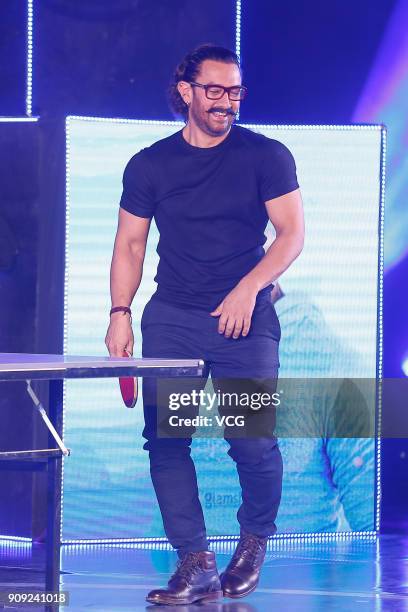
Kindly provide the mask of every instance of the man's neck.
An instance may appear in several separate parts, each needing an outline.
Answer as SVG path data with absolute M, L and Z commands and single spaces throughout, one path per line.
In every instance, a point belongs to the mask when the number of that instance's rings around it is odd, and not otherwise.
M 226 133 L 219 136 L 212 136 L 204 132 L 194 124 L 188 123 L 185 127 L 182 132 L 184 138 L 190 145 L 203 148 L 209 148 L 217 145 L 227 138 L 228 135 L 231 128 Z

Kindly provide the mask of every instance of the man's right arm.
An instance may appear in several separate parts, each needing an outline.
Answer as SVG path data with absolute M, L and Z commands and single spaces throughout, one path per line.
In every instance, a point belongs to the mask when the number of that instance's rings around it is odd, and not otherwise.
M 151 219 L 134 215 L 120 207 L 118 226 L 112 258 L 110 276 L 110 287 L 112 307 L 119 306 L 130 306 L 141 281 L 147 240 Z M 134 340 L 129 314 L 118 312 L 111 315 L 110 322 L 105 340 L 110 356 L 122 356 L 125 349 L 132 355 Z

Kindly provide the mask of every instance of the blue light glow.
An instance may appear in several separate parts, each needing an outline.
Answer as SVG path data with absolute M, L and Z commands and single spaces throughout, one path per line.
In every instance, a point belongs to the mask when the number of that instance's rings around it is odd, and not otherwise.
M 26 95 L 26 114 L 29 118 L 32 114 L 32 87 L 33 81 L 32 77 L 33 69 L 33 0 L 28 0 L 27 9 L 27 52 Z
M 406 111 L 408 95 L 408 40 L 407 33 L 408 13 L 408 2 L 404 0 L 396 0 L 392 5 L 392 11 L 384 27 L 365 81 L 362 85 L 361 92 L 352 117 L 353 121 L 367 121 L 385 124 L 389 129 L 387 139 L 387 222 L 385 226 L 384 266 L 386 271 L 397 265 L 408 253 L 408 208 L 406 204 L 408 197 L 407 146 L 408 115 Z
M 268 539 L 268 548 L 278 546 L 281 544 L 301 542 L 324 542 L 339 541 L 362 540 L 375 541 L 379 535 L 377 531 L 350 531 L 346 532 L 324 533 L 276 534 Z M 168 542 L 166 538 L 130 538 L 126 539 L 114 538 L 115 539 L 69 540 L 64 540 L 63 546 L 78 549 L 90 549 L 96 547 L 113 548 L 117 547 L 136 548 L 146 548 L 158 550 L 172 550 L 171 546 Z M 234 536 L 208 536 L 207 541 L 219 544 L 224 544 L 235 543 L 239 538 L 238 534 Z
M 6 117 L 2 116 L 4 117 L 0 117 L 0 122 L 7 123 L 19 123 L 17 122 L 25 123 L 36 122 L 38 121 L 38 117 Z
M 242 66 L 241 49 L 241 12 L 242 14 L 241 0 L 236 0 L 236 17 L 235 26 L 236 34 L 235 51 L 240 61 Z
M 31 538 L 15 536 L 1 535 L 0 536 L 0 544 L 5 543 L 12 543 L 14 542 L 19 545 L 26 544 L 32 545 L 32 540 Z
M 376 449 L 376 466 L 375 527 L 378 532 L 380 528 L 381 508 L 381 435 L 382 413 L 382 395 L 381 382 L 383 375 L 383 290 L 384 268 L 384 217 L 385 195 L 385 173 L 386 151 L 386 131 L 385 126 L 381 126 L 381 147 L 380 170 L 380 188 L 379 211 L 379 238 L 378 261 L 378 296 L 377 345 L 378 349 L 377 358 L 377 371 L 376 375 L 377 383 L 377 426 Z

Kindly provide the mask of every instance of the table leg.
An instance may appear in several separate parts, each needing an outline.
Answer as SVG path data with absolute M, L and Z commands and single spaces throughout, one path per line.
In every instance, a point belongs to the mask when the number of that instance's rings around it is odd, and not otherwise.
M 59 591 L 60 585 L 60 541 L 61 519 L 61 497 L 62 475 L 62 461 L 61 457 L 49 457 L 48 462 L 47 505 L 47 526 L 46 549 L 46 591 Z M 49 380 L 49 417 L 59 435 L 62 436 L 63 414 L 63 380 Z M 50 433 L 50 446 L 53 442 L 53 438 Z

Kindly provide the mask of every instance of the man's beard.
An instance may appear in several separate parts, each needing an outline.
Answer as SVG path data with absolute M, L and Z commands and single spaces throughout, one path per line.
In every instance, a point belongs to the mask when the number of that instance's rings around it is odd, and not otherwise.
M 235 112 L 230 109 L 226 109 L 222 107 L 214 107 L 206 111 L 201 111 L 204 113 L 204 117 L 200 114 L 195 112 L 193 108 L 190 109 L 191 115 L 197 126 L 205 132 L 210 135 L 219 137 L 228 132 L 235 119 Z M 226 120 L 220 121 L 219 126 L 210 116 L 218 110 L 227 111 Z

